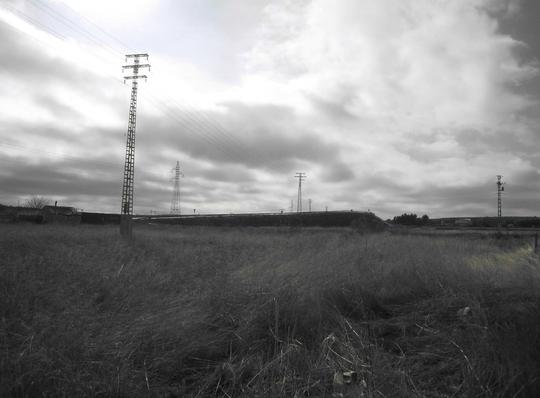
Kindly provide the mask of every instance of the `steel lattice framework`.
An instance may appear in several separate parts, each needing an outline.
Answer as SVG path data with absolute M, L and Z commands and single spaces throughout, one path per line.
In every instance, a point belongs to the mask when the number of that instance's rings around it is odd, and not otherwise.
M 502 193 L 504 190 L 504 182 L 502 182 L 502 175 L 497 175 L 497 194 L 498 202 L 497 211 L 497 215 L 499 218 L 502 217 Z
M 306 173 L 302 172 L 297 172 L 294 178 L 298 178 L 299 185 L 298 186 L 297 209 L 297 212 L 302 212 L 302 182 L 306 177 Z
M 132 84 L 127 135 L 125 158 L 123 178 L 121 213 L 121 224 L 120 231 L 123 236 L 131 237 L 131 218 L 133 214 L 134 181 L 135 159 L 135 142 L 136 120 L 137 98 L 138 79 L 142 78 L 147 79 L 147 75 L 139 75 L 139 68 L 150 68 L 150 64 L 141 64 L 139 59 L 144 58 L 148 59 L 148 54 L 128 54 L 126 57 L 126 63 L 129 57 L 133 59 L 133 64 L 123 66 L 121 70 L 131 69 L 132 75 L 128 76 L 124 76 L 124 84 L 126 80 L 132 80 Z
M 172 214 L 181 214 L 180 205 L 180 177 L 184 176 L 180 169 L 180 163 L 178 160 L 174 169 L 175 173 L 173 194 L 171 204 L 171 208 L 170 210 Z

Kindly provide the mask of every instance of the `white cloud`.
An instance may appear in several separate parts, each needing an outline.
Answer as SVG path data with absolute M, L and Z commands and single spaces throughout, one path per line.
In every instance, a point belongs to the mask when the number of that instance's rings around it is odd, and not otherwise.
M 409 170 L 411 184 L 454 180 L 477 160 L 463 156 L 464 149 L 447 137 L 465 128 L 474 128 L 497 139 L 497 134 L 505 134 L 499 127 L 524 129 L 516 120 L 516 115 L 537 103 L 517 92 L 514 88 L 539 72 L 535 65 L 521 63 L 514 50 L 523 44 L 498 33 L 498 23 L 486 12 L 486 7 L 503 6 L 502 1 L 470 0 L 441 1 L 425 0 L 382 1 L 354 0 L 346 1 L 314 0 L 310 1 L 289 1 L 271 5 L 266 8 L 267 18 L 259 33 L 260 41 L 248 55 L 250 74 L 270 80 L 310 97 L 321 99 L 346 113 L 356 116 L 358 121 L 336 128 L 335 112 L 329 114 L 332 119 L 326 125 L 323 133 L 337 141 L 346 141 L 349 162 L 361 170 Z M 390 146 L 398 140 L 406 140 L 412 132 L 417 140 L 441 130 L 445 130 L 427 150 L 431 153 L 430 167 L 414 158 L 405 159 Z M 453 161 L 438 160 L 436 154 L 453 154 Z M 321 120 L 321 108 L 315 108 L 313 117 Z M 480 173 L 471 173 L 477 181 L 486 177 Z M 510 155 L 516 161 L 518 155 Z
M 91 19 L 96 21 L 110 23 L 133 23 L 143 18 L 158 5 L 159 0 L 90 0 L 54 0 L 65 4 L 74 10 Z
M 304 92 L 342 103 L 345 108 L 358 116 L 391 121 L 397 118 L 408 121 L 410 117 L 429 119 L 428 129 L 434 125 L 465 124 L 488 125 L 501 117 L 500 109 L 509 115 L 527 104 L 506 89 L 504 84 L 520 82 L 538 71 L 529 65 L 521 65 L 512 52 L 519 43 L 497 33 L 497 23 L 479 8 L 486 1 L 424 1 L 412 0 L 396 2 L 388 0 L 374 2 L 353 0 L 336 2 L 325 0 L 314 0 L 301 7 L 299 2 L 288 2 L 280 6 L 274 5 L 267 7 L 268 19 L 260 32 L 261 40 L 251 53 L 249 58 L 252 74 L 264 73 L 271 79 L 277 79 Z
M 422 206 L 442 212 L 482 207 L 476 202 L 465 208 L 447 188 L 466 190 L 489 182 L 498 172 L 513 178 L 540 167 L 530 150 L 537 144 L 537 121 L 529 119 L 526 111 L 539 105 L 533 97 L 523 95 L 519 89 L 538 72 L 538 65 L 522 63 L 515 50 L 524 44 L 500 33 L 494 13 L 504 14 L 506 19 L 520 10 L 518 0 L 285 0 L 269 3 L 248 28 L 257 35 L 223 51 L 239 51 L 254 42 L 252 49 L 238 58 L 243 62 L 233 83 L 211 73 L 214 68 L 203 68 L 185 54 L 173 58 L 175 42 L 170 36 L 162 37 L 163 54 L 149 51 L 152 68 L 148 83 L 141 85 L 138 115 L 137 211 L 148 210 L 156 200 L 162 206 L 168 199 L 168 180 L 162 174 L 179 159 L 187 169 L 182 185 L 187 206 L 237 211 L 286 207 L 296 192 L 294 171 L 308 172 L 304 197 L 311 197 L 320 209 L 324 206 L 375 210 L 387 216 L 408 210 L 399 206 Z M 20 134 L 10 137 L 14 143 L 34 142 L 38 147 L 51 147 L 61 155 L 114 157 L 116 163 L 121 163 L 130 87 L 120 85 L 122 61 L 81 39 L 60 40 L 0 10 L 0 19 L 26 35 L 8 35 L 12 43 L 0 43 L 0 52 L 14 55 L 16 66 L 5 62 L 0 69 L 8 77 L 0 92 L 0 120 L 15 127 Z M 97 23 L 116 24 L 125 19 L 126 36 L 156 9 L 157 1 L 64 2 Z M 218 33 L 235 36 L 243 31 L 232 23 L 238 1 L 231 8 L 221 5 L 215 9 L 225 14 Z M 110 185 L 97 192 L 107 196 L 107 209 L 117 209 L 114 176 L 110 176 Z M 205 26 L 196 32 L 208 33 L 214 20 L 199 9 L 194 25 Z M 203 46 L 214 39 L 210 35 L 192 43 L 196 51 L 211 51 Z M 61 182 L 70 178 L 60 171 L 52 176 Z M 90 186 L 100 184 L 81 171 Z M 194 59 L 218 59 L 201 54 L 192 54 Z M 235 183 L 246 176 L 238 171 L 245 168 L 251 179 Z M 149 36 L 158 29 L 149 23 Z M 91 193 L 85 191 L 86 201 L 92 203 Z M 211 11 L 211 1 L 200 7 Z M 36 132 L 36 124 L 48 132 Z M 101 176 L 111 170 L 103 166 Z M 16 176 L 15 168 L 5 173 Z M 9 181 L 15 188 L 17 177 Z

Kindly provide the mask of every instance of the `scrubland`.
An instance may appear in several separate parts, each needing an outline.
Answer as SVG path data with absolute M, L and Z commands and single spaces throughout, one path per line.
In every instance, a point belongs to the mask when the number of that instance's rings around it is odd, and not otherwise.
M 540 264 L 529 243 L 522 240 L 468 239 L 455 237 L 403 236 L 387 234 L 360 234 L 351 230 L 168 227 L 137 226 L 132 243 L 122 242 L 115 227 L 0 225 L 0 395 L 20 397 L 64 396 L 117 397 L 527 397 L 540 396 Z

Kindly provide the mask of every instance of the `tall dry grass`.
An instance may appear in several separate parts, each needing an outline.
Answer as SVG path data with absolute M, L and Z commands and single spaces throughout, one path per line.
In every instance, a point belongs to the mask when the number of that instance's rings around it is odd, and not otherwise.
M 164 227 L 136 229 L 134 241 L 128 244 L 119 239 L 116 228 L 3 225 L 0 229 L 0 371 L 2 396 L 233 397 L 322 397 L 326 396 L 405 397 L 483 396 L 487 397 L 540 396 L 540 351 L 540 276 L 538 258 L 526 243 L 427 237 L 423 236 L 361 235 L 348 230 L 226 229 Z M 357 378 L 350 384 L 339 383 L 345 371 L 356 371 Z

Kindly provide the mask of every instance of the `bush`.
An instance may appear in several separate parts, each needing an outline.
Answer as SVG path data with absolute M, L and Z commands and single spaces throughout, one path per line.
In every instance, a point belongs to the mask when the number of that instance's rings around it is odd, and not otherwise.
M 427 225 L 429 224 L 429 216 L 425 215 L 424 215 L 420 218 L 415 214 L 413 213 L 409 214 L 405 213 L 400 216 L 395 216 L 393 220 L 394 223 L 397 224 L 412 226 Z

